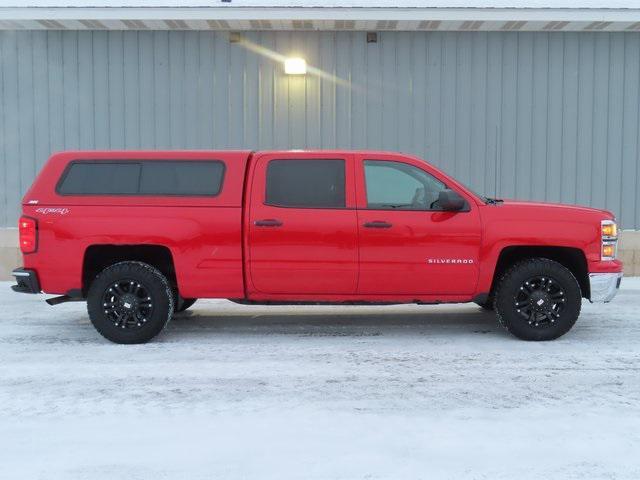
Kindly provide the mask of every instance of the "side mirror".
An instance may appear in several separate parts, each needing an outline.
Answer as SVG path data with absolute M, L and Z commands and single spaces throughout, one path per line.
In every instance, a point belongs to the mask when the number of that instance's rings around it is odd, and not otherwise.
M 446 189 L 439 192 L 438 205 L 445 211 L 460 211 L 465 207 L 466 203 L 463 197 L 456 192 L 450 189 Z

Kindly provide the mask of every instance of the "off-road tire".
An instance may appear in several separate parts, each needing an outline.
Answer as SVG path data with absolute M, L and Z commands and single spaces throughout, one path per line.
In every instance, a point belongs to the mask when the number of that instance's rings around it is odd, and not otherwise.
M 571 271 L 558 262 L 545 258 L 532 258 L 518 262 L 505 271 L 497 285 L 494 302 L 494 307 L 500 324 L 513 335 L 523 340 L 536 341 L 544 341 L 556 339 L 569 331 L 575 323 L 580 313 L 582 298 L 580 285 Z M 560 296 L 561 300 L 549 300 L 545 297 L 542 304 L 551 302 L 557 308 L 563 307 L 556 315 L 550 315 L 551 319 L 542 321 L 538 324 L 536 320 L 538 316 L 531 317 L 517 306 L 527 301 L 518 302 L 523 288 L 530 288 L 528 281 L 533 278 L 542 278 L 544 282 L 549 282 L 549 288 L 553 285 L 554 296 Z M 540 288 L 543 296 L 548 289 Z M 530 311 L 529 303 L 525 308 Z M 528 289 L 524 295 L 530 295 Z
M 102 336 L 115 343 L 124 344 L 135 344 L 144 343 L 150 340 L 160 333 L 173 315 L 174 299 L 170 284 L 166 277 L 156 268 L 146 263 L 135 261 L 125 261 L 111 265 L 98 274 L 90 286 L 87 299 L 87 307 L 89 316 L 93 325 Z M 115 323 L 105 311 L 104 297 L 112 286 L 125 280 L 140 283 L 148 294 L 149 302 L 153 306 L 144 322 L 126 329 Z

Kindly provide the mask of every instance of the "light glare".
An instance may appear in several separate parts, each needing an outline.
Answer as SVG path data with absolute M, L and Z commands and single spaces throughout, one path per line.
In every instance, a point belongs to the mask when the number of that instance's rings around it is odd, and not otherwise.
M 306 74 L 306 63 L 305 59 L 301 58 L 287 58 L 284 62 L 285 73 L 289 75 L 302 75 Z

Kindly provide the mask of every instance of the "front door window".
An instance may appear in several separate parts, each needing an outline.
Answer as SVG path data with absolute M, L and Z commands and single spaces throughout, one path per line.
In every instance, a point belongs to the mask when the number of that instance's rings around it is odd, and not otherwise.
M 376 160 L 366 160 L 364 163 L 367 200 L 367 208 L 382 210 L 441 210 L 438 204 L 439 193 L 446 188 L 444 184 L 425 171 L 408 164 L 399 162 Z

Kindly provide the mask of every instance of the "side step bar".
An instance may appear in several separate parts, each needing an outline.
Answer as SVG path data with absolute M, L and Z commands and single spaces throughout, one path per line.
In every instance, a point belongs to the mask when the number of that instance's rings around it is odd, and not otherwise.
M 50 298 L 45 300 L 48 305 L 54 306 L 60 304 L 69 302 L 84 301 L 85 299 L 77 297 L 71 297 L 67 295 L 63 295 L 61 296 Z

